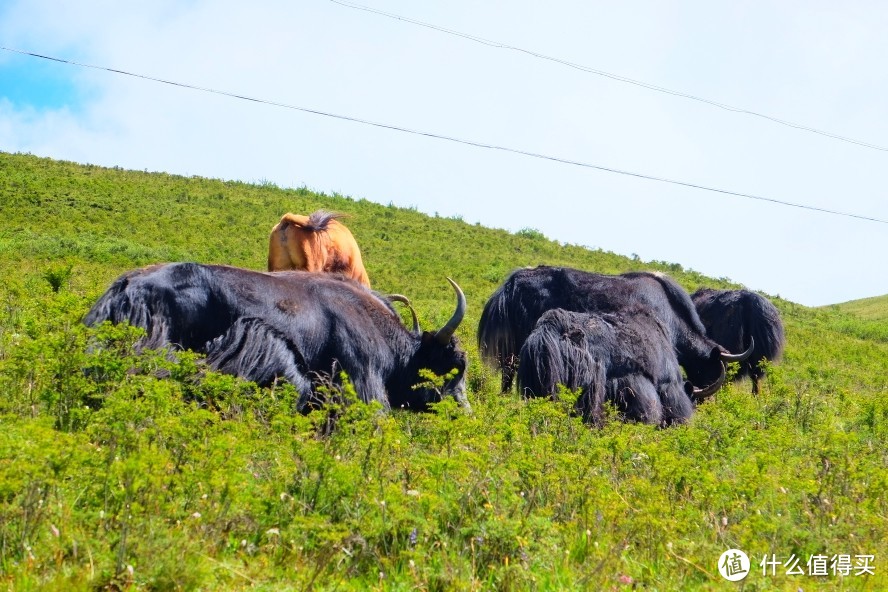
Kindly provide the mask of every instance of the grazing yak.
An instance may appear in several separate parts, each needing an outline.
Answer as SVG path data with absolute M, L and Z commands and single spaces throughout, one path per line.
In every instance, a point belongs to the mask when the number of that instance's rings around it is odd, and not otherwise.
M 448 278 L 457 296 L 456 312 L 440 330 L 429 332 L 409 331 L 386 299 L 337 274 L 317 274 L 297 271 L 268 273 L 216 265 L 175 263 L 148 267 L 121 275 L 95 304 L 83 321 L 88 325 L 128 322 L 147 331 L 138 346 L 144 348 L 172 347 L 204 353 L 210 367 L 266 385 L 279 377 L 290 381 L 300 393 L 299 410 L 307 409 L 318 386 L 336 379 L 341 370 L 347 374 L 362 401 L 379 401 L 386 409 L 404 407 L 421 411 L 444 394 L 452 395 L 467 408 L 465 392 L 466 356 L 453 334 L 467 311 L 465 297 L 457 284 Z M 441 389 L 415 387 L 423 381 L 418 372 L 427 368 L 439 376 L 455 371 Z
M 520 269 L 512 273 L 490 298 L 483 309 L 478 330 L 478 343 L 483 359 L 501 369 L 503 393 L 511 389 L 520 350 L 538 320 L 546 311 L 558 308 L 576 312 L 616 313 L 629 309 L 645 308 L 661 323 L 682 367 L 692 384 L 706 390 L 724 375 L 724 362 L 743 360 L 751 354 L 751 348 L 740 354 L 731 354 L 707 335 L 689 295 L 671 278 L 659 273 L 635 272 L 618 275 L 604 275 L 563 267 L 541 267 Z
M 269 238 L 268 271 L 302 270 L 312 272 L 338 272 L 370 288 L 370 282 L 362 261 L 360 250 L 351 232 L 337 220 L 345 215 L 319 210 L 308 216 L 288 213 L 283 216 L 278 224 L 273 227 Z
M 754 347 L 750 357 L 740 364 L 740 370 L 734 378 L 738 380 L 746 376 L 751 377 L 753 393 L 759 393 L 759 380 L 765 375 L 761 365 L 762 360 L 777 361 L 781 358 L 785 344 L 784 328 L 777 308 L 765 297 L 747 290 L 719 290 L 708 288 L 700 288 L 691 297 L 709 336 L 715 341 L 729 350 L 741 348 L 744 342 L 754 340 Z
M 705 390 L 696 389 L 683 377 L 665 326 L 646 307 L 631 306 L 614 313 L 584 313 L 553 309 L 542 315 L 520 350 L 517 380 L 520 394 L 532 397 L 556 394 L 558 385 L 581 391 L 575 407 L 587 423 L 601 424 L 603 401 L 611 401 L 625 419 L 657 425 L 663 427 L 686 421 L 694 412 L 694 401 L 700 401 L 719 388 L 725 376 Z

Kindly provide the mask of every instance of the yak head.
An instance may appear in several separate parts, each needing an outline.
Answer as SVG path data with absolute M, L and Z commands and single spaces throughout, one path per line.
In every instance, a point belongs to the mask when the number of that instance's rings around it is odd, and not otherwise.
M 453 396 L 462 407 L 470 409 L 466 395 L 465 380 L 467 357 L 454 333 L 464 318 L 467 306 L 465 295 L 457 284 L 451 278 L 446 278 L 456 293 L 457 302 L 455 312 L 443 327 L 435 331 L 421 331 L 414 318 L 414 328 L 415 350 L 397 387 L 389 390 L 390 403 L 392 408 L 402 407 L 420 411 L 428 410 L 429 404 L 440 401 L 443 396 Z
M 720 346 L 713 347 L 708 354 L 699 363 L 685 364 L 684 367 L 689 381 L 693 384 L 691 398 L 696 403 L 701 403 L 720 389 L 726 378 L 725 363 L 742 362 L 750 357 L 755 346 L 753 338 L 750 336 L 750 344 L 744 352 L 737 354 L 731 354 Z

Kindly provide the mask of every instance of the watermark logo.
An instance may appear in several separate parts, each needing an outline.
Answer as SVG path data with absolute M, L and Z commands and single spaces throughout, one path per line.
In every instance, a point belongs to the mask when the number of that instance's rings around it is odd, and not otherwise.
M 875 556 L 871 554 L 859 554 L 853 556 L 849 554 L 836 554 L 832 555 L 823 553 L 808 555 L 806 562 L 804 558 L 793 553 L 785 560 L 774 554 L 765 554 L 759 564 L 763 575 L 777 575 L 778 571 L 783 571 L 785 575 L 810 576 L 837 576 L 841 577 L 875 575 Z
M 736 549 L 729 549 L 720 556 L 718 563 L 718 570 L 722 577 L 729 581 L 739 581 L 745 578 L 749 574 L 750 568 L 750 561 L 747 555 L 743 551 Z

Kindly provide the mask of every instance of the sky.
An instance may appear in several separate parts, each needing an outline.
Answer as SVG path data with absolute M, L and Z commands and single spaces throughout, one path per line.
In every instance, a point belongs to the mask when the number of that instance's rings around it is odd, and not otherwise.
M 888 67 L 888 3 L 876 1 L 610 2 L 571 0 L 409 2 L 405 0 L 322 0 L 235 2 L 226 0 L 82 1 L 2 0 L 0 8 L 1 47 L 137 74 L 145 79 L 0 50 L 0 150 L 99 165 L 313 189 L 511 230 L 531 228 L 561 242 L 672 263 L 811 307 L 888 294 Z M 305 111 L 314 111 L 570 161 L 583 166 L 365 124 Z M 147 77 L 259 99 L 265 103 L 151 81 Z M 713 191 L 644 178 L 652 177 L 721 190 Z M 503 47 L 480 43 L 466 36 L 494 41 Z

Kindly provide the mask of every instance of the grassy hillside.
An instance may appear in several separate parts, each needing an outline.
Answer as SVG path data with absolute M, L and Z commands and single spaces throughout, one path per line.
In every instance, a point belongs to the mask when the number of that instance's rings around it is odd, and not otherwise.
M 855 315 L 863 319 L 874 321 L 888 321 L 888 295 L 856 300 L 840 304 L 832 305 L 831 308 Z
M 867 339 L 888 342 L 888 295 L 863 299 L 827 306 L 822 308 L 833 313 L 835 325 L 843 331 Z
M 561 264 L 608 273 L 639 269 L 665 270 L 691 291 L 702 285 L 727 286 L 673 264 L 645 262 L 550 241 L 532 230 L 514 234 L 349 198 L 257 185 L 93 167 L 0 152 L 0 581 L 10 589 L 259 590 L 735 590 L 717 574 L 717 559 L 728 548 L 744 549 L 754 564 L 743 590 L 888 590 L 888 333 L 882 320 L 862 320 L 839 309 L 811 309 L 777 299 L 789 340 L 784 363 L 771 369 L 760 396 L 752 398 L 748 382 L 726 387 L 684 426 L 662 430 L 614 421 L 592 430 L 569 415 L 567 402 L 529 401 L 498 393 L 498 377 L 479 362 L 473 334 L 484 302 L 510 270 L 524 265 Z M 423 326 L 441 325 L 454 306 L 445 276 L 452 276 L 466 291 L 470 310 L 458 333 L 469 355 L 470 415 L 447 401 L 434 414 L 380 413 L 371 405 L 353 404 L 330 429 L 326 411 L 296 416 L 292 388 L 265 389 L 205 370 L 193 356 L 131 355 L 134 332 L 125 328 L 85 330 L 79 319 L 120 272 L 154 262 L 188 260 L 263 269 L 269 229 L 285 211 L 306 213 L 321 207 L 347 213 L 375 289 L 406 294 L 413 300 Z M 824 555 L 873 555 L 874 575 L 787 575 L 785 565 L 764 576 L 759 563 L 766 554 L 782 561 Z
M 829 307 L 835 310 L 839 310 L 869 321 L 884 322 L 888 322 L 888 295 L 871 298 L 863 298 L 859 300 L 854 300 L 840 304 L 834 304 Z

